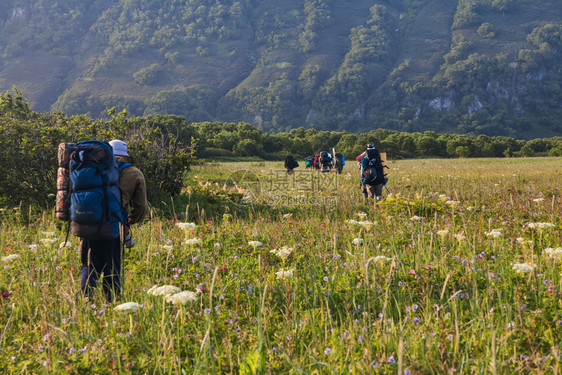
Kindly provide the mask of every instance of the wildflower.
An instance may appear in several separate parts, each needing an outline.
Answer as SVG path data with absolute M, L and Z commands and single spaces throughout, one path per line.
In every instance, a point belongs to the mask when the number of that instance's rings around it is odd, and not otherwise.
M 346 219 L 346 223 L 354 225 L 359 225 L 359 222 L 355 220 L 351 219 L 347 220 Z
M 440 230 L 435 233 L 441 237 L 445 237 L 448 233 L 449 235 L 449 231 L 445 229 L 446 230 Z
M 527 227 L 530 228 L 534 229 L 535 228 L 541 229 L 557 227 L 554 224 L 545 222 L 533 223 L 531 222 L 527 224 Z
M 469 206 L 465 209 L 468 211 L 472 211 L 476 208 L 473 206 Z
M 19 254 L 10 254 L 10 255 L 3 257 L 2 258 L 2 262 L 10 262 L 22 256 Z
M 249 240 L 248 245 L 253 247 L 254 249 L 258 247 L 262 247 L 264 245 L 261 242 L 257 241 L 250 241 Z
M 181 229 L 188 230 L 193 230 L 197 228 L 197 226 L 195 223 L 179 222 L 175 224 L 175 225 Z
M 330 355 L 331 353 L 331 349 L 330 347 L 326 347 L 324 351 L 324 352 L 326 355 Z
M 354 238 L 352 241 L 353 244 L 356 245 L 362 245 L 364 242 L 365 241 L 361 238 Z
M 366 213 L 362 211 L 360 212 L 359 212 L 356 214 L 359 218 L 364 219 L 366 216 L 367 218 L 367 213 Z
M 169 245 L 164 245 L 163 244 L 162 249 L 169 251 L 171 251 L 173 248 L 173 246 Z
M 370 229 L 372 226 L 377 224 L 376 222 L 366 221 L 360 221 L 356 223 L 366 229 Z
M 413 221 L 419 221 L 423 220 L 423 217 L 415 215 L 409 218 L 411 219 L 408 220 Z
M 289 247 L 284 246 L 278 250 L 274 249 L 269 252 L 272 253 L 283 259 L 287 258 L 292 252 L 293 250 L 293 248 L 289 248 Z
M 134 302 L 126 302 L 115 307 L 114 310 L 115 311 L 120 311 L 126 313 L 135 312 L 141 307 L 138 303 Z
M 546 248 L 544 251 L 544 253 L 552 258 L 557 258 L 562 259 L 562 247 L 559 247 L 555 249 L 551 248 Z
M 42 245 L 49 246 L 53 244 L 53 243 L 57 241 L 57 239 L 51 238 L 44 238 L 39 240 L 44 244 Z
M 416 273 L 414 269 L 410 269 L 409 274 L 413 275 L 417 274 Z
M 461 203 L 458 201 L 453 200 L 449 200 L 444 203 L 450 206 L 453 207 L 459 206 L 458 205 Z
M 41 232 L 44 236 L 49 237 L 54 237 L 56 233 L 52 231 L 44 231 L 42 232 Z
M 37 244 L 32 244 L 28 245 L 28 248 L 32 251 L 33 251 L 37 250 L 38 246 Z
M 156 296 L 166 296 L 177 293 L 181 292 L 181 289 L 175 286 L 169 285 L 165 285 L 161 286 L 155 285 L 147 291 L 147 294 L 150 294 Z
M 5 291 L 3 292 L 2 293 L 2 297 L 4 298 L 8 298 L 10 294 L 9 292 Z
M 275 273 L 277 279 L 283 279 L 293 277 L 294 272 L 293 268 L 288 269 L 290 270 L 285 271 L 282 269 Z
M 194 246 L 199 245 L 201 244 L 201 240 L 197 238 L 193 238 L 189 239 L 185 240 L 187 241 L 182 242 L 183 245 Z
M 288 213 L 286 214 L 285 215 L 284 213 L 283 218 L 287 218 L 287 219 L 292 217 L 292 213 Z
M 64 241 L 59 244 L 59 248 L 70 247 L 72 246 L 72 243 L 69 241 Z
M 393 355 L 391 355 L 388 360 L 389 363 L 393 364 L 395 363 L 395 359 L 394 359 Z
M 461 234 L 454 234 L 453 236 L 459 241 L 465 240 L 466 238 L 467 237 Z
M 189 291 L 183 291 L 181 292 L 167 295 L 165 298 L 166 302 L 169 302 L 175 305 L 179 305 L 180 304 L 185 305 L 189 302 L 192 301 L 196 301 L 198 293 Z
M 392 260 L 393 259 L 385 256 L 377 256 L 373 258 L 373 261 L 376 263 L 386 263 Z
M 501 229 L 493 229 L 493 230 L 489 232 L 485 232 L 485 233 L 488 237 L 497 238 L 501 237 L 503 235 L 501 231 Z
M 513 265 L 512 269 L 514 270 L 518 273 L 528 273 L 533 271 L 535 266 L 531 264 L 523 263 L 517 263 Z
M 540 197 L 542 198 L 539 198 L 533 199 L 533 202 L 538 202 L 536 203 L 540 202 L 543 202 L 544 200 L 544 198 Z

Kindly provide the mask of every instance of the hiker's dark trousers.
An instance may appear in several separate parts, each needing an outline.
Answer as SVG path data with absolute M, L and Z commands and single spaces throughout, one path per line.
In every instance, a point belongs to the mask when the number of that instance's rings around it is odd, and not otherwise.
M 103 290 L 107 300 L 111 301 L 120 295 L 121 285 L 120 277 L 121 269 L 121 253 L 120 238 L 112 240 L 87 240 L 85 238 L 82 242 L 81 253 L 82 266 L 81 271 L 81 289 L 85 296 L 90 297 L 101 275 L 103 274 Z
M 362 184 L 363 194 L 365 198 L 369 198 L 369 195 L 374 198 L 374 197 L 378 197 L 382 196 L 383 184 L 372 185 L 366 184 Z

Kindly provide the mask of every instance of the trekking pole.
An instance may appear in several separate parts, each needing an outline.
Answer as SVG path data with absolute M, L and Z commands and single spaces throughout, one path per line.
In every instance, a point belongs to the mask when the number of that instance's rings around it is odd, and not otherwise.
M 392 193 L 388 188 L 386 185 L 387 184 L 383 185 L 386 189 L 388 193 L 388 194 L 392 194 Z

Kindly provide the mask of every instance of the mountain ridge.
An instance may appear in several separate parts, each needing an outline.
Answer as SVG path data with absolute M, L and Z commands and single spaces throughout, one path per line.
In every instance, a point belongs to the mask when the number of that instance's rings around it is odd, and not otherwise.
M 553 0 L 462 0 L 458 1 L 426 0 L 380 1 L 360 0 L 289 0 L 281 3 L 271 0 L 136 0 L 96 0 L 86 3 L 75 0 L 35 0 L 31 1 L 7 0 L 0 7 L 0 91 L 18 87 L 37 111 L 59 110 L 69 114 L 86 113 L 102 117 L 110 107 L 125 108 L 133 115 L 176 114 L 192 121 L 243 121 L 267 131 L 284 131 L 302 126 L 326 130 L 367 131 L 377 126 L 400 131 L 433 131 L 528 137 L 539 130 L 547 135 L 558 135 L 562 132 L 561 107 L 562 4 Z

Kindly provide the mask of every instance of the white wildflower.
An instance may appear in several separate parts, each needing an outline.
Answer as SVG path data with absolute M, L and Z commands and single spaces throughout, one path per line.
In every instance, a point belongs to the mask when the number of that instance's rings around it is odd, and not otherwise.
M 409 218 L 411 219 L 408 220 L 413 221 L 419 221 L 423 220 L 423 217 L 422 217 L 415 215 Z
M 270 250 L 270 253 L 272 253 L 276 255 L 281 258 L 285 259 L 286 258 L 292 253 L 293 249 L 285 246 L 284 246 L 279 249 L 276 249 Z
M 263 245 L 264 244 L 259 241 L 250 241 L 249 240 L 248 245 L 253 247 L 254 248 L 258 247 L 262 247 Z
M 557 227 L 555 225 L 551 223 L 542 222 L 536 223 L 532 223 L 532 222 L 527 224 L 527 227 L 530 228 L 534 229 L 537 228 L 541 229 Z
M 49 237 L 54 237 L 56 233 L 52 231 L 43 231 L 41 232 L 44 236 Z
M 165 245 L 161 246 L 162 248 L 163 249 L 169 251 L 173 249 L 173 246 L 169 245 Z
M 385 256 L 377 256 L 373 258 L 373 261 L 376 263 L 386 263 L 391 261 L 393 259 Z
M 531 264 L 525 263 L 517 263 L 513 265 L 512 269 L 516 271 L 518 273 L 528 273 L 533 271 L 535 266 Z
M 537 198 L 532 200 L 534 201 L 532 202 L 538 202 L 536 203 L 540 202 L 543 202 L 544 200 L 544 198 Z
M 286 270 L 281 269 L 277 272 L 275 273 L 277 279 L 283 279 L 293 277 L 294 272 L 293 268 L 289 268 L 291 269 L 284 271 Z
M 523 237 L 517 237 L 516 240 L 517 243 L 522 244 L 526 241 L 525 240 Z
M 114 307 L 114 311 L 118 311 L 126 313 L 136 312 L 142 306 L 135 302 L 126 302 Z
M 353 244 L 359 246 L 357 245 L 362 245 L 364 242 L 365 241 L 361 238 L 354 238 L 352 241 Z
M 445 229 L 446 230 L 440 230 L 436 232 L 436 234 L 442 237 L 444 237 L 449 234 L 449 230 Z
M 461 241 L 466 239 L 466 236 L 463 235 L 459 233 L 460 234 L 454 234 L 453 237 L 454 237 L 458 240 Z
M 185 305 L 189 302 L 193 301 L 197 301 L 198 297 L 198 293 L 190 291 L 183 291 L 178 293 L 167 295 L 165 298 L 166 302 L 169 302 L 175 305 L 179 305 L 180 304 Z
M 460 201 L 453 200 L 449 200 L 444 203 L 450 206 L 455 207 L 459 205 L 460 203 Z
M 366 229 L 370 229 L 372 226 L 377 224 L 376 222 L 366 221 L 360 221 L 356 223 Z
M 485 233 L 488 237 L 497 238 L 501 237 L 503 235 L 501 231 L 501 229 L 493 229 L 493 230 L 489 232 L 485 232 Z
M 283 215 L 284 216 L 282 217 L 287 219 L 292 217 L 292 213 L 287 213 Z
M 355 220 L 351 219 L 347 219 L 349 220 L 346 220 L 346 223 L 353 225 L 359 225 L 359 222 Z
M 445 201 L 451 200 L 450 199 L 450 197 L 445 194 L 440 194 L 439 197 L 440 200 Z
M 155 285 L 147 291 L 147 294 L 150 294 L 156 296 L 168 296 L 168 295 L 177 293 L 181 292 L 181 289 L 175 286 L 169 285 L 165 285 L 161 286 Z
M 195 223 L 187 222 L 179 222 L 175 225 L 181 229 L 188 230 L 193 230 L 197 228 L 197 226 Z
M 59 244 L 59 248 L 70 247 L 72 247 L 72 243 L 69 241 L 66 242 L 64 241 Z
M 11 254 L 7 256 L 1 258 L 2 262 L 10 262 L 22 256 L 19 254 Z
M 472 211 L 476 208 L 473 206 L 469 206 L 465 209 L 468 211 Z
M 182 242 L 183 245 L 194 246 L 199 245 L 201 244 L 201 240 L 197 238 L 193 238 L 189 239 L 185 240 L 187 241 Z
M 362 211 L 360 213 L 359 211 L 356 215 L 360 218 L 363 219 L 367 217 L 367 213 L 366 213 Z
M 557 258 L 562 259 L 562 247 L 557 247 L 559 248 L 548 248 L 544 249 L 544 253 L 551 257 L 552 258 Z
M 28 248 L 32 251 L 33 251 L 37 250 L 38 246 L 37 244 L 32 244 L 28 245 Z
M 44 238 L 39 240 L 44 244 L 42 245 L 49 246 L 53 244 L 53 243 L 57 241 L 57 239 L 51 238 Z

